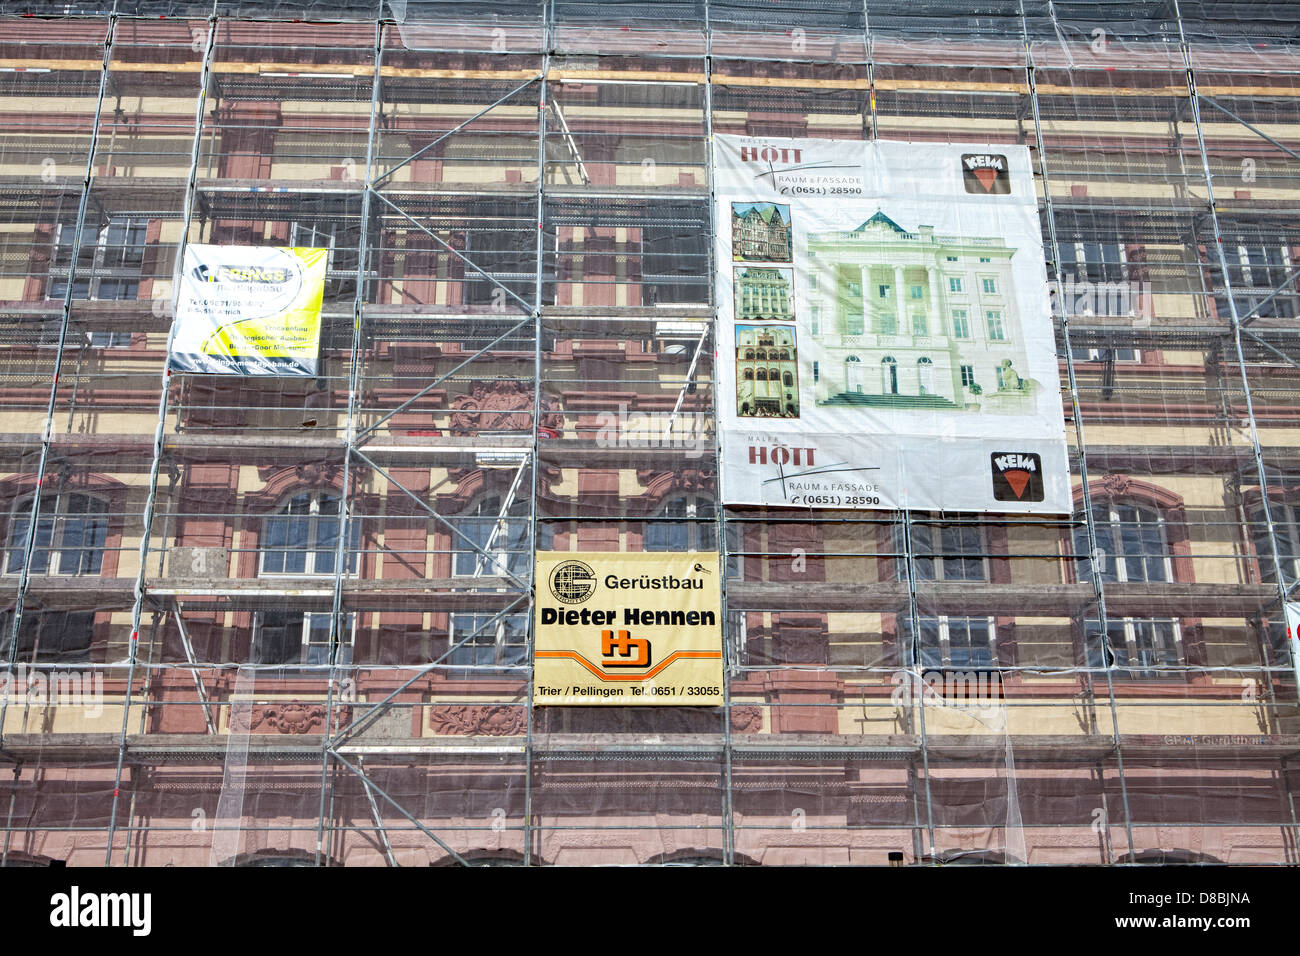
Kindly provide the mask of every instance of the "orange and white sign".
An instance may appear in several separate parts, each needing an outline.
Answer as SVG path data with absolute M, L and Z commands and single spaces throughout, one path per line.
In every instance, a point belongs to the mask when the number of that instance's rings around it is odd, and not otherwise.
M 721 610 L 718 554 L 709 552 L 635 553 L 583 552 L 538 552 L 536 559 L 535 601 L 534 703 L 538 705 L 636 705 L 719 706 L 723 703 Z

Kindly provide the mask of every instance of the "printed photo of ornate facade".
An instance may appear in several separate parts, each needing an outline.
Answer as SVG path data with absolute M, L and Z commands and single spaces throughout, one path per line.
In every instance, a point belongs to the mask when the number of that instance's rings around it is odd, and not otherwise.
M 789 206 L 769 203 L 732 203 L 732 224 L 733 258 L 737 261 L 755 261 L 790 262 L 792 251 L 792 229 Z
M 795 329 L 789 326 L 764 326 L 736 325 L 736 370 L 738 414 L 743 417 L 770 417 L 795 418 L 799 417 L 798 360 Z
M 811 233 L 808 238 L 808 308 L 812 346 L 806 357 L 818 363 L 816 400 L 819 405 L 963 410 L 990 413 L 1023 413 L 1033 409 L 1035 382 L 1021 375 L 1028 363 L 1016 303 L 1011 260 L 1015 252 L 999 239 L 937 236 L 929 225 L 908 231 L 880 211 L 852 231 Z
M 795 319 L 793 284 L 793 270 L 789 268 L 737 267 L 734 272 L 734 314 L 737 321 L 767 321 L 789 322 Z

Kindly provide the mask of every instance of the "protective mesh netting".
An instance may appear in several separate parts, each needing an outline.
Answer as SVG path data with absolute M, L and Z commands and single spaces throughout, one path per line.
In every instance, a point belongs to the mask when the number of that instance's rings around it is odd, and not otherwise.
M 1300 10 L 1290 3 L 757 3 L 197 2 L 102 3 L 8 3 L 0 20 L 0 652 L 0 808 L 6 864 L 220 865 L 653 864 L 962 863 L 1298 863 L 1290 759 L 1300 743 L 1283 605 L 1300 576 L 1300 379 L 1297 372 Z M 1031 150 L 1057 339 L 1075 511 L 1061 517 L 723 507 L 718 501 L 710 134 L 1020 144 Z M 530 697 L 533 551 L 717 551 L 725 574 L 726 703 L 717 707 L 545 707 Z M 163 374 L 182 244 L 327 248 L 320 361 L 314 378 L 256 378 Z

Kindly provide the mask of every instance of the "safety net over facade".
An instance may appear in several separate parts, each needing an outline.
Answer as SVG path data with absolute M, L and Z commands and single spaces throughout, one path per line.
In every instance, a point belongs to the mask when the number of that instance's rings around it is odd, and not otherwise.
M 1285 613 L 1300 567 L 1300 11 L 1285 3 L 1171 2 L 576 2 L 92 0 L 5 4 L 0 20 L 0 803 L 5 864 L 156 865 L 749 864 L 1121 863 L 1300 863 L 1294 793 L 1300 719 Z M 958 144 L 1028 151 L 1048 283 L 1073 512 L 1057 515 L 735 505 L 720 496 L 718 362 L 738 360 L 717 316 L 713 147 L 722 137 Z M 723 697 L 698 706 L 553 706 L 533 693 L 536 553 L 713 554 L 721 599 Z M 169 344 L 187 250 L 200 246 L 326 249 L 318 360 L 309 376 L 216 375 L 168 369 Z M 902 339 L 1004 334 L 993 309 L 875 330 Z M 847 403 L 899 395 L 899 373 L 877 358 Z M 1019 385 L 977 381 L 958 367 L 956 387 L 988 407 Z M 773 350 L 769 382 L 821 372 Z M 906 299 L 903 271 L 855 295 Z

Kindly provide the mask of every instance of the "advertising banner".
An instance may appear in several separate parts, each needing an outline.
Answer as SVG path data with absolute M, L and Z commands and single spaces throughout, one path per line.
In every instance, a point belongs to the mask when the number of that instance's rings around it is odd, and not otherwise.
M 718 554 L 711 552 L 632 553 L 588 552 L 538 552 L 536 558 L 535 601 L 534 701 L 535 705 L 661 705 L 720 706 L 722 702 L 722 637 Z
M 327 249 L 269 247 L 188 245 L 185 253 L 169 368 L 183 372 L 251 376 L 293 376 L 312 377 L 317 375 L 323 293 L 328 259 Z
M 1287 642 L 1291 658 L 1291 663 L 1295 672 L 1298 687 L 1300 687 L 1300 604 L 1288 602 L 1285 607 L 1285 615 L 1287 631 Z
M 718 330 L 718 402 L 725 502 L 739 504 L 852 509 L 910 509 L 1069 514 L 1072 504 L 1054 333 L 1029 153 L 1026 147 L 717 136 L 714 145 Z

